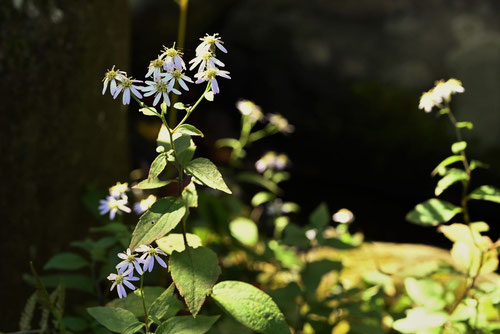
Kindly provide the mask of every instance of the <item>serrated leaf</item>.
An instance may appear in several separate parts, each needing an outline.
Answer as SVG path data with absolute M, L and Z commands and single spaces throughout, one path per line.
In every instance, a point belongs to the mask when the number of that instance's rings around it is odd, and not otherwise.
M 210 292 L 221 272 L 218 262 L 217 255 L 209 249 L 204 247 L 192 248 L 190 247 L 182 252 L 173 252 L 169 260 L 169 269 L 173 280 L 182 297 L 183 297 L 191 313 L 196 316 L 200 310 L 207 296 Z
M 184 251 L 185 248 L 183 235 L 178 233 L 171 233 L 166 236 L 155 241 L 160 249 L 170 255 L 175 251 L 180 252 Z M 189 247 L 196 248 L 202 245 L 201 239 L 197 235 L 188 233 L 186 235 Z
M 447 222 L 457 214 L 461 212 L 462 209 L 448 202 L 434 198 L 426 201 L 417 205 L 416 205 L 415 209 L 411 211 L 407 214 L 406 219 L 411 222 L 416 224 L 423 225 L 436 226 L 442 223 Z
M 66 253 L 61 253 L 54 256 L 45 264 L 44 269 L 46 270 L 50 269 L 71 270 L 77 270 L 85 267 L 89 265 L 88 261 L 79 255 L 74 253 L 64 252 Z
M 173 197 L 166 197 L 158 200 L 141 216 L 137 225 L 132 235 L 132 239 L 129 248 L 134 249 L 140 245 L 149 245 L 154 241 L 162 237 L 176 227 L 179 222 L 180 222 L 186 211 L 183 201 L 177 199 Z
M 449 169 L 443 177 L 439 180 L 435 189 L 435 195 L 438 196 L 443 193 L 444 189 L 445 190 L 452 185 L 457 182 L 463 181 L 467 179 L 467 173 L 461 169 L 457 169 L 453 168 L 454 169 Z
M 166 321 L 157 329 L 156 334 L 203 334 L 209 331 L 213 324 L 218 320 L 219 316 L 207 316 L 201 315 L 195 318 L 191 316 L 180 316 L 174 317 Z
M 232 281 L 223 281 L 214 286 L 212 296 L 217 303 L 219 305 L 239 322 L 249 328 L 260 333 L 269 334 L 289 334 L 290 332 L 284 316 L 270 296 L 253 286 L 244 282 Z
M 276 197 L 276 195 L 272 193 L 263 191 L 256 194 L 255 194 L 251 200 L 251 204 L 255 207 L 256 207 L 267 202 L 273 201 Z
M 167 157 L 165 153 L 161 153 L 163 154 L 159 154 L 151 164 L 148 177 L 148 180 L 156 180 L 160 174 L 165 168 L 167 164 Z
M 181 132 L 180 133 L 192 136 L 199 136 L 204 137 L 204 134 L 198 129 L 194 126 L 189 124 L 182 124 L 177 130 L 177 132 Z
M 194 182 L 190 182 L 190 184 L 184 188 L 183 192 L 182 193 L 182 197 L 188 207 L 197 207 L 198 205 L 198 196 L 196 188 Z
M 155 189 L 163 187 L 175 181 L 176 180 L 169 180 L 149 179 L 145 179 L 132 187 L 132 188 L 146 190 L 151 189 Z
M 129 326 L 139 323 L 137 319 L 131 312 L 121 308 L 105 307 L 98 306 L 98 307 L 87 308 L 87 312 L 96 320 L 102 325 L 111 331 L 119 333 L 126 331 Z
M 209 160 L 205 158 L 196 158 L 188 163 L 185 167 L 186 173 L 193 176 L 200 181 L 205 185 L 218 190 L 231 194 L 231 190 L 227 186 L 216 166 Z
M 147 108 L 143 108 L 139 109 L 140 112 L 147 116 L 158 116 L 158 114 L 155 109 L 155 111 L 152 110 L 155 108 L 149 107 L 145 107 Z
M 453 153 L 457 154 L 465 150 L 467 146 L 467 143 L 464 141 L 460 141 L 452 144 L 451 149 Z
M 448 318 L 448 314 L 444 312 L 440 311 L 433 311 L 427 310 L 423 308 L 415 308 L 408 311 L 406 318 L 400 319 L 394 322 L 392 327 L 402 333 L 417 333 L 427 331 L 436 328 L 440 328 L 446 322 Z M 424 333 L 430 333 L 429 331 Z
M 183 306 L 175 294 L 175 285 L 172 283 L 153 303 L 148 310 L 148 314 L 153 316 L 161 320 L 167 319 L 175 315 Z
M 309 218 L 310 223 L 309 225 L 313 228 L 315 228 L 321 231 L 328 225 L 331 220 L 331 218 L 330 213 L 326 204 L 325 203 L 321 203 L 311 214 Z
M 477 200 L 482 200 L 489 201 L 497 203 L 500 203 L 500 189 L 490 185 L 483 185 L 473 191 L 469 194 L 469 198 Z
M 438 164 L 435 169 L 431 172 L 432 177 L 433 176 L 439 173 L 443 170 L 448 166 L 459 161 L 463 161 L 461 160 L 463 159 L 461 155 L 453 155 L 448 157 Z
M 444 298 L 444 289 L 442 285 L 438 282 L 434 281 L 430 279 L 424 279 L 418 280 L 414 278 L 406 278 L 404 283 L 406 291 L 412 300 L 418 305 L 424 307 L 429 310 L 436 310 L 434 311 L 442 310 L 446 305 Z
M 247 218 L 243 217 L 239 217 L 232 220 L 229 225 L 229 229 L 232 236 L 240 242 L 245 245 L 250 247 L 255 245 L 258 241 L 258 229 L 256 224 L 251 220 Z

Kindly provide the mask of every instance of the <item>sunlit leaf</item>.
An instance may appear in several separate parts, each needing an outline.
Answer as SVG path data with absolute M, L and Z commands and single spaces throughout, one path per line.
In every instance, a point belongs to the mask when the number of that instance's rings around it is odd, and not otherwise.
M 194 126 L 189 124 L 183 124 L 175 131 L 180 133 L 192 136 L 199 136 L 204 137 L 204 134 L 198 129 Z
M 452 144 L 451 149 L 453 153 L 457 154 L 465 150 L 467 146 L 467 143 L 464 141 L 460 141 Z
M 148 310 L 148 314 L 152 315 L 161 320 L 170 318 L 174 316 L 181 308 L 182 310 L 183 304 L 179 300 L 175 294 L 175 286 L 173 283 L 152 303 Z
M 417 224 L 421 225 L 425 225 L 436 226 L 440 224 L 448 221 L 452 218 L 458 213 L 462 212 L 462 209 L 448 202 L 434 198 L 426 201 L 417 205 L 412 211 L 407 214 L 406 219 L 411 222 Z
M 438 196 L 445 190 L 452 185 L 457 182 L 463 181 L 467 179 L 467 173 L 461 169 L 457 169 L 453 168 L 446 171 L 446 174 L 439 180 L 435 189 L 435 195 Z
M 254 246 L 258 241 L 258 229 L 256 224 L 251 220 L 247 218 L 243 217 L 239 217 L 232 220 L 229 225 L 230 232 L 233 237 L 243 244 L 247 246 Z
M 406 318 L 401 319 L 397 320 L 393 323 L 393 328 L 397 330 L 402 333 L 417 333 L 422 332 L 423 334 L 425 330 L 430 330 L 435 328 L 440 329 L 442 325 L 446 322 L 448 318 L 448 314 L 444 312 L 440 311 L 431 311 L 424 308 L 416 308 L 408 310 Z
M 216 166 L 209 160 L 205 158 L 196 158 L 188 163 L 185 167 L 186 173 L 194 176 L 197 180 L 201 181 L 204 185 L 208 186 L 214 189 L 220 190 L 229 194 L 233 192 L 228 188 Z
M 442 285 L 438 282 L 428 279 L 423 279 L 419 280 L 412 278 L 408 278 L 404 280 L 406 291 L 410 297 L 416 304 L 425 308 L 429 310 L 441 310 L 447 305 L 443 298 L 444 296 L 444 289 Z
M 190 182 L 190 184 L 184 188 L 183 192 L 182 193 L 182 197 L 188 207 L 197 207 L 198 205 L 198 194 L 194 182 Z
M 156 330 L 156 334 L 203 334 L 209 331 L 213 324 L 218 320 L 219 316 L 208 316 L 200 315 L 195 318 L 191 316 L 177 316 L 170 319 L 165 322 Z
M 173 180 L 168 180 L 150 179 L 146 179 L 131 187 L 133 188 L 146 190 L 151 189 L 155 189 L 163 187 L 175 181 Z
M 272 201 L 276 198 L 276 194 L 275 196 L 274 194 L 269 192 L 261 191 L 254 195 L 251 201 L 251 204 L 255 207 L 256 207 L 267 202 Z
M 166 236 L 155 241 L 161 249 L 170 255 L 174 251 L 178 252 L 182 252 L 185 248 L 183 235 L 179 233 L 171 233 Z M 197 235 L 188 233 L 186 234 L 188 245 L 191 247 L 196 248 L 202 245 L 201 239 Z
M 439 172 L 445 169 L 445 167 L 446 167 L 452 164 L 463 160 L 463 157 L 460 155 L 453 155 L 448 157 L 438 164 L 434 170 L 432 171 L 431 175 L 433 175 L 433 176 L 439 173 L 442 174 Z
M 469 194 L 470 199 L 481 200 L 490 201 L 498 203 L 500 203 L 500 189 L 497 188 L 490 185 L 483 185 L 473 191 Z
M 148 180 L 153 180 L 157 179 L 159 175 L 165 168 L 167 164 L 167 157 L 165 153 L 160 153 L 155 159 L 152 163 L 150 167 L 148 178 Z
M 109 330 L 114 332 L 121 333 L 125 332 L 130 325 L 140 324 L 135 316 L 129 311 L 124 309 L 111 307 L 103 307 L 99 306 L 86 309 L 92 317 Z

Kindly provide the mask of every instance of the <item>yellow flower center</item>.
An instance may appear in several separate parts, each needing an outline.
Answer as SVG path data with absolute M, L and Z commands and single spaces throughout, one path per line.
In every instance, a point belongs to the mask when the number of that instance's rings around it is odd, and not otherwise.
M 214 79 L 216 77 L 217 71 L 214 69 L 208 69 L 206 72 L 206 77 L 209 79 Z

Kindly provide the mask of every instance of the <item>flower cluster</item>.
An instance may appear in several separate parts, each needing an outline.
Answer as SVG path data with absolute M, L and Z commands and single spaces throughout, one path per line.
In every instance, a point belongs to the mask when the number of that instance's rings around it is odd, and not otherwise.
M 181 91 L 175 88 L 176 82 L 185 92 L 189 90 L 187 83 L 193 83 L 192 79 L 186 75 L 186 65 L 183 59 L 183 52 L 176 48 L 174 44 L 171 48 L 165 47 L 162 53 L 155 59 L 150 62 L 145 78 L 153 78 L 145 81 L 145 86 L 141 86 L 135 85 L 144 81 L 135 80 L 127 76 L 126 72 L 113 68 L 107 71 L 103 80 L 103 95 L 109 84 L 112 97 L 116 99 L 120 93 L 123 93 L 122 101 L 124 105 L 129 104 L 131 96 L 135 96 L 138 99 L 142 99 L 141 90 L 146 98 L 154 95 L 153 106 L 155 106 L 163 99 L 167 106 L 171 104 L 169 94 L 173 93 L 177 95 L 181 95 Z M 220 92 L 219 86 L 216 77 L 218 76 L 230 79 L 229 72 L 218 69 L 225 66 L 216 56 L 217 49 L 225 53 L 228 53 L 222 41 L 218 34 L 208 35 L 200 39 L 202 41 L 196 49 L 196 56 L 189 62 L 191 71 L 198 67 L 196 75 L 196 83 L 210 82 L 213 95 Z
M 269 114 L 268 117 L 269 123 L 277 129 L 277 131 L 284 133 L 292 133 L 294 130 L 294 126 L 290 124 L 289 124 L 288 120 L 281 115 L 279 114 Z
M 115 218 L 116 214 L 129 213 L 131 212 L 131 208 L 127 207 L 128 201 L 128 197 L 125 193 L 129 190 L 128 183 L 123 183 L 117 182 L 116 185 L 109 188 L 109 196 L 107 196 L 105 200 L 100 200 L 99 211 L 101 215 L 107 214 L 109 211 L 109 216 L 112 221 Z
M 277 154 L 273 151 L 269 151 L 263 156 L 255 163 L 255 167 L 258 172 L 262 173 L 268 169 L 275 170 L 282 170 L 289 164 L 289 160 L 287 155 L 282 153 L 283 154 Z
M 442 80 L 435 82 L 435 87 L 428 91 L 423 93 L 420 99 L 419 108 L 425 110 L 425 112 L 429 112 L 435 107 L 441 107 L 443 102 L 449 103 L 452 94 L 458 93 L 462 93 L 465 91 L 461 81 L 452 78 L 446 81 Z
M 160 249 L 146 245 L 142 245 L 135 249 L 135 254 L 129 248 L 124 252 L 117 255 L 122 261 L 116 265 L 117 273 L 112 273 L 108 275 L 107 279 L 114 282 L 113 283 L 110 290 L 113 290 L 116 285 L 119 298 L 122 298 L 127 296 L 124 286 L 128 287 L 131 290 L 135 290 L 135 286 L 129 281 L 136 281 L 140 279 L 133 276 L 135 270 L 141 277 L 146 271 L 151 273 L 155 261 L 163 267 L 166 268 L 167 266 L 164 260 L 159 255 L 168 255 Z M 143 253 L 140 255 L 136 253 Z
M 241 112 L 241 114 L 248 117 L 251 122 L 251 123 L 255 123 L 258 121 L 262 120 L 264 116 L 261 108 L 253 102 L 249 100 L 239 100 L 236 104 L 237 109 Z

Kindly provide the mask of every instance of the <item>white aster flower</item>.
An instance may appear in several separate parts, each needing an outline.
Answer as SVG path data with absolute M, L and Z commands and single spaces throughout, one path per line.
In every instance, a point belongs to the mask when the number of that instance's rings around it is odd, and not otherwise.
M 126 105 L 130 104 L 131 91 L 134 96 L 135 96 L 141 100 L 142 96 L 139 92 L 141 88 L 138 86 L 134 85 L 134 83 L 139 83 L 143 81 L 138 80 L 134 80 L 130 77 L 125 77 L 120 83 L 117 87 L 113 95 L 113 98 L 116 99 L 119 94 L 123 91 L 123 95 L 122 100 L 123 104 Z
M 195 68 L 199 65 L 198 71 L 196 72 L 202 72 L 207 68 L 216 68 L 216 66 L 223 67 L 226 65 L 220 61 L 221 60 L 216 59 L 214 54 L 210 51 L 207 51 L 196 55 L 196 57 L 192 59 L 189 63 L 192 64 L 189 69 L 189 70 L 193 70 Z
M 123 195 L 129 190 L 128 183 L 123 183 L 117 182 L 115 185 L 109 188 L 109 194 L 115 198 L 119 199 Z
M 218 33 L 214 33 L 216 34 L 210 35 L 206 34 L 205 37 L 200 38 L 201 42 L 202 41 L 196 49 L 196 55 L 201 54 L 207 51 L 211 51 L 215 52 L 215 47 L 216 47 L 220 50 L 225 53 L 227 53 L 227 51 L 223 45 L 224 42 L 220 38 Z
M 104 78 L 103 79 L 103 87 L 102 94 L 104 95 L 106 91 L 109 82 L 110 86 L 110 92 L 112 96 L 114 94 L 117 87 L 118 86 L 117 81 L 120 82 L 126 78 L 127 76 L 126 72 L 122 71 L 118 69 L 115 70 L 115 66 L 113 66 L 112 69 L 107 71 Z
M 170 106 L 170 100 L 168 95 L 171 90 L 173 92 L 178 95 L 182 93 L 176 89 L 169 89 L 167 82 L 159 78 L 154 81 L 146 81 L 147 86 L 142 89 L 145 97 L 155 95 L 154 102 L 153 100 L 153 105 L 156 106 L 162 97 L 165 102 L 167 106 Z
M 220 76 L 224 78 L 231 79 L 228 71 L 225 71 L 214 68 L 210 68 L 203 72 L 195 73 L 195 77 L 199 79 L 195 82 L 198 84 L 206 81 L 206 82 L 210 81 L 211 82 L 212 90 L 214 94 L 218 94 L 220 91 L 218 83 L 216 79 L 216 76 Z
M 123 212 L 130 213 L 131 209 L 126 206 L 128 199 L 124 194 L 121 198 L 117 199 L 112 196 L 108 196 L 105 200 L 100 200 L 100 204 L 99 209 L 101 216 L 109 212 L 110 220 L 114 220 L 116 213 L 120 214 Z
M 434 99 L 437 100 L 449 101 L 452 94 L 458 93 L 462 93 L 465 91 L 462 85 L 461 81 L 452 78 L 444 82 L 443 80 L 437 81 L 433 90 Z
M 250 121 L 253 123 L 255 123 L 263 118 L 263 114 L 261 108 L 253 102 L 249 100 L 239 100 L 236 104 L 237 109 L 244 115 L 249 117 Z
M 155 79 L 159 77 L 164 66 L 164 60 L 159 56 L 158 58 L 150 62 L 150 63 L 148 67 L 148 71 L 145 77 L 150 77 L 152 74 L 154 79 Z
M 350 222 L 354 221 L 354 214 L 349 210 L 345 208 L 342 208 L 334 214 L 333 213 L 332 220 L 338 223 L 345 224 L 352 223 Z
M 132 270 L 128 270 L 124 272 L 116 274 L 112 273 L 106 278 L 111 281 L 114 281 L 110 289 L 111 292 L 114 288 L 116 285 L 119 298 L 123 298 L 127 296 L 126 290 L 125 289 L 123 285 L 127 286 L 129 289 L 134 290 L 136 289 L 134 285 L 128 281 L 136 281 L 140 279 L 131 275 Z
M 436 103 L 435 97 L 433 96 L 433 92 L 431 89 L 430 91 L 424 92 L 421 97 L 420 99 L 419 106 L 418 108 L 423 110 L 428 113 L 429 112 L 433 109 L 433 107 L 440 103 L 442 101 L 440 101 Z
M 182 88 L 187 91 L 189 91 L 189 89 L 185 82 L 186 81 L 192 83 L 193 83 L 192 79 L 186 75 L 180 70 L 176 69 L 163 74 L 162 74 L 164 82 L 168 83 L 168 89 L 169 91 L 173 91 L 175 82 L 177 81 Z
M 136 253 L 137 252 L 143 253 L 140 258 L 142 259 L 144 264 L 143 269 L 144 271 L 148 271 L 151 272 L 153 268 L 155 259 L 158 262 L 162 267 L 167 268 L 167 266 L 163 259 L 158 255 L 163 255 L 167 256 L 167 254 L 160 249 L 151 247 L 151 246 L 142 245 L 135 249 Z
M 270 124 L 274 125 L 279 132 L 286 133 L 290 133 L 294 131 L 294 126 L 290 124 L 289 124 L 288 120 L 281 115 L 279 114 L 269 114 L 268 117 Z
M 123 260 L 117 266 L 116 264 L 116 269 L 118 269 L 118 273 L 120 274 L 126 271 L 132 273 L 133 269 L 135 268 L 135 269 L 139 275 L 143 275 L 143 271 L 140 265 L 140 263 L 144 263 L 142 259 L 138 259 L 136 254 L 133 254 L 129 248 L 125 252 L 116 254 L 118 257 Z
M 174 47 L 170 48 L 165 48 L 164 52 L 160 55 L 160 58 L 164 60 L 163 68 L 167 71 L 170 71 L 174 69 L 183 70 L 187 69 L 186 68 L 185 64 L 182 58 L 182 52 L 176 49 L 175 48 L 175 44 Z
M 141 214 L 145 212 L 147 210 L 156 202 L 157 198 L 157 197 L 153 195 L 149 195 L 147 198 L 143 199 L 134 205 L 134 210 L 137 214 Z

